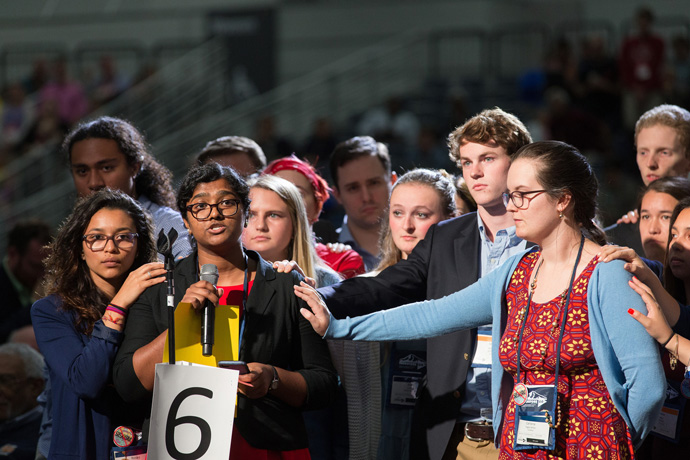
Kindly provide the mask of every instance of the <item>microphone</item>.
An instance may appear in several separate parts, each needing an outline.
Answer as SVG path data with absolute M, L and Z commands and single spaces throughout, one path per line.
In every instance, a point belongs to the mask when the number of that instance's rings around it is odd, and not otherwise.
M 202 352 L 203 356 L 211 356 L 214 340 L 215 306 L 206 300 L 202 311 L 201 334 L 201 338 Z M 215 286 L 218 282 L 219 274 L 217 266 L 213 264 L 204 264 L 201 268 L 200 275 L 200 279 L 209 282 Z

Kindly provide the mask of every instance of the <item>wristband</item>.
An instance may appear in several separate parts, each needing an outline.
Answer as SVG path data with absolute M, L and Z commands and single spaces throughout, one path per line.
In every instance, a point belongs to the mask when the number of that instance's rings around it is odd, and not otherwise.
M 125 316 L 127 315 L 127 311 L 118 306 L 117 306 L 113 304 L 109 304 L 106 309 L 106 311 L 112 311 L 119 314 L 123 316 Z
M 662 344 L 662 348 L 663 347 L 665 348 L 666 346 L 671 340 L 675 334 L 675 332 L 672 332 L 672 335 Z

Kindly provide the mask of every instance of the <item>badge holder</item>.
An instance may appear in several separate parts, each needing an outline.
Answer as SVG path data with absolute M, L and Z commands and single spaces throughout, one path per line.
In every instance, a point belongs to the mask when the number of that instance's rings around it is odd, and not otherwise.
M 685 378 L 681 383 L 667 378 L 666 398 L 662 409 L 657 419 L 652 428 L 653 435 L 677 444 L 681 441 L 681 429 L 686 407 L 687 399 L 690 395 L 686 393 L 683 387 L 686 382 L 690 383 L 686 369 Z
M 578 253 L 572 273 L 567 296 L 565 301 L 556 351 L 555 385 L 526 385 L 520 381 L 520 370 L 521 366 L 520 353 L 524 329 L 527 322 L 532 296 L 531 289 L 528 298 L 524 318 L 520 329 L 517 354 L 517 364 L 516 383 L 513 390 L 512 397 L 515 404 L 514 443 L 514 451 L 533 449 L 554 450 L 556 441 L 555 428 L 560 425 L 561 419 L 557 388 L 560 364 L 560 351 L 566 323 L 571 292 L 577 269 L 580 261 L 584 243 L 584 235 L 581 239 Z

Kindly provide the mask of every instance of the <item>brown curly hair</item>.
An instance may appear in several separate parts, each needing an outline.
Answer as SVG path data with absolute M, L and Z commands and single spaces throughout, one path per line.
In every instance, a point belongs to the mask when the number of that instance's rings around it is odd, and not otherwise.
M 101 318 L 110 299 L 93 283 L 88 266 L 81 256 L 83 249 L 83 236 L 93 215 L 101 209 L 116 209 L 124 211 L 133 219 L 138 234 L 136 257 L 128 273 L 144 264 L 156 260 L 156 250 L 153 238 L 152 225 L 148 216 L 138 203 L 122 191 L 105 188 L 78 201 L 69 217 L 62 224 L 54 241 L 50 246 L 51 251 L 46 263 L 46 294 L 55 294 L 62 299 L 62 310 L 74 312 L 74 324 L 78 331 L 90 336 L 95 322 Z
M 62 151 L 69 164 L 73 145 L 80 141 L 90 139 L 105 139 L 115 141 L 120 152 L 124 155 L 129 166 L 139 163 L 141 166 L 134 180 L 136 193 L 147 197 L 153 202 L 161 206 L 174 207 L 175 197 L 172 185 L 172 172 L 161 164 L 149 153 L 148 146 L 142 134 L 129 122 L 118 118 L 103 116 L 91 121 L 82 123 L 68 133 L 62 144 Z
M 532 142 L 532 138 L 524 124 L 514 115 L 497 107 L 489 109 L 483 111 L 467 120 L 463 125 L 455 129 L 448 137 L 449 156 L 461 170 L 460 147 L 469 142 L 487 145 L 495 144 L 506 149 L 508 155 L 512 157 L 521 147 Z

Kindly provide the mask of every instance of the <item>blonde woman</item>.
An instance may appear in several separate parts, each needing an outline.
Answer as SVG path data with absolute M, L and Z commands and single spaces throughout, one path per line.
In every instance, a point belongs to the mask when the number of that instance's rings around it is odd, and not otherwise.
M 242 235 L 243 244 L 246 248 L 257 251 L 267 261 L 294 260 L 303 269 L 304 275 L 317 280 L 317 286 L 324 286 L 337 282 L 341 279 L 336 272 L 326 266 L 316 254 L 303 200 L 297 188 L 290 182 L 277 176 L 263 175 L 250 188 L 250 204 L 246 228 Z
M 258 252 L 265 259 L 269 261 L 294 260 L 302 267 L 304 275 L 316 279 L 317 286 L 326 286 L 340 281 L 340 276 L 323 262 L 316 253 L 304 201 L 297 187 L 287 180 L 276 176 L 265 175 L 258 178 L 249 191 L 250 203 L 246 226 L 243 231 L 242 238 L 244 247 Z M 330 459 L 333 452 L 340 446 L 345 449 L 345 435 L 340 427 L 345 424 L 344 396 L 340 390 L 337 398 L 342 404 L 321 410 L 305 412 L 304 417 L 309 440 L 309 448 L 312 459 L 317 460 Z

